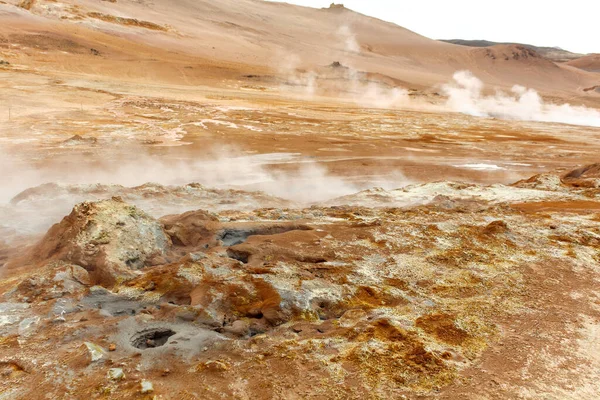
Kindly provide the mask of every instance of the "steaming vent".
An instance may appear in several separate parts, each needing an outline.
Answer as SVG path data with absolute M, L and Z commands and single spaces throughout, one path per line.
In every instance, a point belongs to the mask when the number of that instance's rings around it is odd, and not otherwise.
M 132 345 L 139 349 L 147 349 L 159 347 L 164 346 L 168 341 L 170 337 L 176 334 L 173 330 L 166 328 L 160 328 L 158 329 L 152 329 L 143 331 L 136 334 L 132 339 Z

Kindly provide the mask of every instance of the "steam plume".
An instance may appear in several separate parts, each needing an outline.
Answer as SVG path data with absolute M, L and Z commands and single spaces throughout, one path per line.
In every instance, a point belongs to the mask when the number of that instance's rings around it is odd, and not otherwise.
M 443 90 L 448 97 L 447 104 L 452 110 L 474 116 L 491 117 L 496 117 L 504 119 L 564 123 L 568 124 L 600 127 L 600 111 L 582 106 L 572 106 L 568 104 L 559 105 L 545 102 L 535 90 L 516 85 L 512 89 L 510 94 L 498 92 L 494 95 L 487 96 L 483 94 L 484 84 L 469 71 L 459 71 L 453 75 L 454 82 L 443 86 Z

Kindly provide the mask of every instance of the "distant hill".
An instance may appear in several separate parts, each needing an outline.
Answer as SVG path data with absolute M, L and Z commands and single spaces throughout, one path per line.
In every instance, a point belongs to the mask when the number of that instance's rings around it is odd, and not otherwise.
M 567 63 L 570 65 L 587 71 L 594 72 L 600 72 L 600 54 L 590 54 Z
M 249 76 L 269 77 L 287 82 L 311 72 L 318 72 L 335 87 L 337 78 L 327 66 L 336 62 L 364 73 L 364 80 L 375 79 L 389 84 L 422 91 L 451 81 L 455 71 L 468 70 L 492 87 L 508 89 L 517 84 L 535 89 L 543 94 L 571 97 L 580 93 L 579 88 L 588 88 L 598 84 L 596 77 L 588 72 L 556 62 L 539 48 L 508 44 L 486 47 L 467 47 L 430 39 L 397 25 L 357 13 L 338 4 L 323 10 L 276 2 L 253 0 L 59 0 L 0 0 L 0 50 L 3 59 L 11 64 L 1 68 L 56 69 L 63 73 L 88 74 L 124 80 L 134 79 L 151 83 L 162 82 L 179 85 L 222 85 L 227 81 Z M 562 50 L 561 60 L 578 57 Z M 338 75 L 349 76 L 338 70 Z
M 502 44 L 503 45 L 520 45 L 536 52 L 540 55 L 555 62 L 566 62 L 580 58 L 585 55 L 570 52 L 557 47 L 542 47 L 525 44 L 505 42 L 495 42 L 484 40 L 470 40 L 454 39 L 452 40 L 439 40 L 444 42 L 449 43 L 471 47 L 489 47 Z

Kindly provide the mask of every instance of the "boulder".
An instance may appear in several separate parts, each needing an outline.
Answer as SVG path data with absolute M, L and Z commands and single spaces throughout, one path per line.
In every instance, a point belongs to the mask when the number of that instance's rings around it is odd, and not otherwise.
M 120 281 L 127 280 L 137 276 L 140 269 L 165 263 L 165 257 L 172 244 L 162 225 L 146 213 L 124 202 L 118 196 L 111 199 L 93 203 L 87 202 L 76 205 L 70 215 L 52 227 L 38 245 L 34 248 L 33 253 L 40 261 L 61 260 L 81 266 L 88 271 L 92 282 L 106 286 L 111 286 Z
M 562 182 L 567 185 L 574 187 L 585 188 L 600 188 L 600 163 L 596 163 L 579 168 L 574 170 L 567 173 L 562 176 Z
M 109 380 L 116 381 L 121 380 L 125 378 L 125 376 L 124 372 L 122 368 L 110 368 L 107 374 Z
M 220 226 L 218 219 L 205 211 L 199 210 L 197 211 L 192 211 L 179 215 L 168 216 L 161 218 L 161 222 L 164 224 L 166 231 L 170 236 L 174 244 L 178 246 L 197 248 L 207 246 L 214 246 L 216 243 L 215 235 Z

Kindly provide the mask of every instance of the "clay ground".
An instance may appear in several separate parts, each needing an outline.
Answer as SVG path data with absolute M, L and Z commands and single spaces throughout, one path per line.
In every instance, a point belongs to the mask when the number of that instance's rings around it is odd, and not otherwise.
M 325 98 L 310 101 L 283 96 L 279 89 L 267 94 L 250 86 L 244 81 L 229 81 L 226 88 L 183 87 L 167 85 L 120 84 L 112 81 L 90 81 L 52 78 L 38 74 L 0 71 L 3 76 L 2 91 L 6 107 L 0 129 L 3 146 L 8 153 L 23 154 L 28 161 L 49 170 L 60 165 L 101 162 L 108 163 L 126 156 L 130 148 L 159 162 L 185 161 L 259 154 L 281 154 L 282 160 L 265 161 L 267 169 L 290 170 L 309 160 L 326 167 L 329 173 L 367 186 L 375 180 L 391 181 L 393 187 L 395 173 L 405 176 L 396 184 L 442 180 L 462 180 L 485 183 L 508 183 L 541 172 L 563 170 L 595 161 L 600 143 L 600 129 L 592 127 L 469 117 L 461 114 L 427 110 L 366 108 Z M 185 179 L 189 181 L 202 180 L 191 169 Z M 34 90 L 37 96 L 27 97 L 27 90 Z M 66 167 L 76 175 L 77 168 Z

